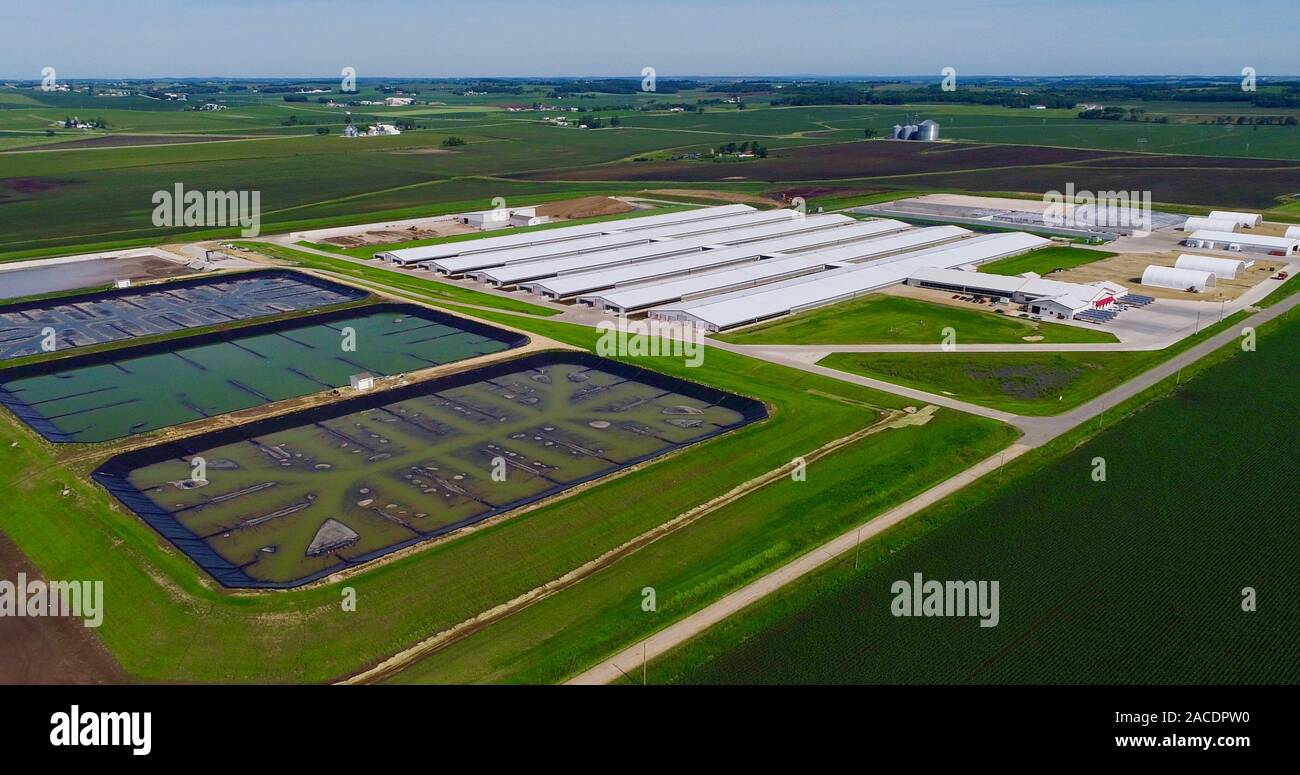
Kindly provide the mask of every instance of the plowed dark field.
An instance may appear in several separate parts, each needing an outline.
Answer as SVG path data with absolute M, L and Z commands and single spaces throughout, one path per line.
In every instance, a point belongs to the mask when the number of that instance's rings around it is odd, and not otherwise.
M 714 182 L 737 181 L 784 182 L 850 180 L 876 188 L 939 189 L 1033 192 L 1064 189 L 1067 182 L 1082 190 L 1150 190 L 1155 202 L 1265 208 L 1277 205 L 1279 197 L 1300 192 L 1300 162 L 1191 156 L 1168 156 L 1048 147 L 957 143 L 932 144 L 872 141 L 775 150 L 769 158 L 739 163 L 683 162 L 633 162 L 532 173 L 529 179 Z

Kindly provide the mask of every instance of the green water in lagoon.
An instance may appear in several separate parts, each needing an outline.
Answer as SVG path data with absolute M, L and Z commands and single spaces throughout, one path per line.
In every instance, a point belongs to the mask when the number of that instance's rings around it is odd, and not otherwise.
M 560 363 L 510 374 L 202 451 L 207 466 L 206 485 L 190 487 L 191 461 L 174 458 L 132 471 L 131 484 L 255 580 L 278 582 L 294 581 L 365 555 L 490 515 L 503 507 L 619 469 L 630 462 L 742 423 L 740 412 L 575 364 Z M 326 520 L 337 520 L 356 535 L 354 541 L 314 557 L 307 552 Z M 503 481 L 492 478 L 494 457 L 506 461 Z
M 199 346 L 186 346 L 184 338 L 176 341 L 174 350 L 79 367 L 10 381 L 3 385 L 75 442 L 101 442 L 347 385 L 352 375 L 365 372 L 380 376 L 409 372 L 507 349 L 508 344 L 412 314 L 359 311 L 356 316 L 315 324 L 306 319 L 302 325 L 272 333 L 250 334 Z M 355 331 L 355 350 L 344 350 L 344 328 Z

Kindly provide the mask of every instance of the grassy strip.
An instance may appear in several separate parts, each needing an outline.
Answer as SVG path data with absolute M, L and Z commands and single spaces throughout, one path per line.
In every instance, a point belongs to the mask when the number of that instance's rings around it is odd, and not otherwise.
M 1113 252 L 1071 247 L 1054 246 L 1007 258 L 979 266 L 978 271 L 983 272 L 1011 276 L 1032 272 L 1042 275 L 1046 275 L 1056 270 L 1065 270 L 1116 256 Z
M 877 419 L 880 407 L 899 407 L 900 398 L 711 348 L 700 369 L 668 357 L 633 359 L 637 364 L 756 397 L 772 407 L 769 420 L 679 452 L 571 497 L 375 566 L 344 581 L 281 594 L 232 594 L 219 589 L 134 515 L 124 512 L 86 476 L 100 459 L 45 444 L 6 413 L 0 421 L 0 444 L 6 464 L 0 468 L 0 487 L 11 495 L 9 508 L 0 513 L 0 527 L 48 578 L 104 580 L 107 613 L 99 634 L 126 671 L 139 681 L 308 682 L 328 680 L 349 673 L 559 576 L 688 509 Z M 590 348 L 597 337 L 594 329 L 496 312 L 480 314 Z M 355 613 L 340 610 L 342 587 L 355 589 L 359 603 Z M 807 498 L 830 497 L 813 478 L 807 486 Z
M 559 311 L 510 298 L 482 292 L 405 273 L 359 264 L 346 259 L 337 259 L 305 252 L 271 243 L 251 242 L 246 244 L 260 254 L 300 266 L 327 271 L 353 278 L 414 291 L 448 302 L 483 306 L 540 316 L 558 315 Z
M 1282 285 L 1271 292 L 1254 306 L 1265 308 L 1276 304 L 1300 291 L 1300 278 L 1294 277 L 1290 277 Z
M 832 353 L 818 363 L 828 367 L 1024 415 L 1042 416 L 1058 414 L 1080 405 L 1246 318 L 1244 310 L 1162 350 L 1125 352 L 1089 352 L 939 353 Z
M 397 683 L 556 682 L 678 620 L 808 550 L 869 515 L 879 513 L 985 457 L 1012 441 L 1014 429 L 988 420 L 945 410 L 936 414 L 927 425 L 883 430 L 809 465 L 806 483 L 783 479 L 731 503 L 648 546 L 566 590 L 424 658 L 389 680 Z M 641 609 L 646 588 L 655 590 L 655 611 Z
M 900 189 L 858 194 L 832 194 L 824 196 L 814 196 L 808 200 L 809 208 L 821 207 L 828 211 L 839 210 L 865 206 L 936 193 L 932 191 L 912 190 Z
M 1263 326 L 1256 354 L 1227 345 L 1186 370 L 1180 385 L 1167 379 L 1106 414 L 1105 422 L 1084 425 L 864 544 L 857 558 L 840 560 L 778 592 L 652 663 L 647 674 L 653 683 L 820 682 L 1289 682 L 1298 680 L 1293 650 L 1299 619 L 1291 602 L 1300 592 L 1293 569 L 1300 540 L 1288 510 L 1294 487 L 1277 487 L 1269 467 L 1248 463 L 1249 450 L 1265 448 L 1284 459 L 1297 448 L 1294 431 L 1274 418 L 1291 410 L 1276 387 L 1296 362 L 1300 319 L 1293 313 Z M 969 619 L 900 619 L 889 616 L 891 582 L 916 572 L 932 579 L 1000 579 L 1002 616 L 998 627 L 983 629 Z M 1247 614 L 1239 607 L 1243 584 L 1270 590 L 1282 606 Z M 1235 439 L 1242 456 L 1149 454 L 1153 438 L 1169 450 L 1219 449 L 1223 439 Z M 1107 482 L 1092 480 L 1096 456 L 1107 460 Z M 1141 503 L 1141 508 L 1114 508 L 1120 502 Z
M 1028 336 L 1038 336 L 1045 343 L 1116 342 L 1114 335 L 1101 331 L 1046 322 L 1027 321 L 1011 315 L 994 314 L 883 294 L 873 294 L 830 306 L 811 310 L 790 317 L 714 337 L 723 341 L 739 344 L 937 344 L 943 341 L 945 328 L 951 327 L 961 343 L 1020 343 Z

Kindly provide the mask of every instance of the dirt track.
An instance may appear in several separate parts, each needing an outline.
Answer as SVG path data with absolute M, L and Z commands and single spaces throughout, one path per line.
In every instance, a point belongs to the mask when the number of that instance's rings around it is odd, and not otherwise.
M 79 619 L 46 617 L 42 618 L 0 617 L 0 684 L 100 684 L 125 682 L 126 677 L 102 643 Z M 0 579 L 16 582 L 19 573 L 25 573 L 29 579 L 40 577 L 39 572 L 8 537 L 0 532 Z

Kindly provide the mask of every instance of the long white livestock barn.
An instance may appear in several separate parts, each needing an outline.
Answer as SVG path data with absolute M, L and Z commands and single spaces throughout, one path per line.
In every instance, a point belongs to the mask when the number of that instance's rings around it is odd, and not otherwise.
M 1216 211 L 1209 212 L 1208 218 L 1215 220 L 1223 220 L 1232 221 L 1246 228 L 1253 228 L 1259 226 L 1262 222 L 1262 215 L 1255 213 L 1251 213 L 1235 211 Z
M 1219 279 L 1235 279 L 1237 275 L 1253 264 L 1253 261 L 1186 254 L 1181 254 L 1175 262 L 1175 268 L 1211 272 Z
M 403 265 L 419 263 L 423 261 L 551 243 L 610 233 L 615 231 L 630 232 L 670 225 L 690 223 L 755 212 L 754 208 L 747 205 L 736 204 L 655 215 L 631 217 L 603 222 L 536 230 L 520 233 L 387 251 L 376 254 L 377 258 Z
M 444 274 L 456 276 L 519 262 L 535 261 L 583 253 L 588 253 L 665 240 L 717 234 L 714 242 L 725 242 L 724 236 L 729 237 L 744 227 L 756 227 L 768 224 L 788 224 L 801 219 L 795 211 L 785 210 L 748 213 L 693 223 L 663 226 L 629 232 L 621 231 L 549 245 L 532 246 L 426 261 L 421 264 Z
M 597 269 L 652 260 L 681 253 L 674 248 L 680 240 L 667 239 L 633 248 L 605 250 L 595 253 L 513 262 L 472 272 L 472 277 L 478 281 L 498 286 L 510 286 L 567 273 L 591 271 Z M 732 229 L 695 238 L 694 244 L 705 243 L 704 247 L 715 247 L 738 244 L 809 232 L 817 232 L 854 223 L 853 219 L 842 215 L 817 215 L 804 218 L 786 218 L 745 228 Z M 898 223 L 898 228 L 904 228 L 905 224 Z
M 710 271 L 736 263 L 766 260 L 789 253 L 800 252 L 850 243 L 858 243 L 871 237 L 907 229 L 908 225 L 900 221 L 882 220 L 855 222 L 850 219 L 849 223 L 779 238 L 746 243 L 732 247 L 718 246 L 688 254 L 654 260 L 639 261 L 594 270 L 588 268 L 520 284 L 521 288 L 552 299 L 563 299 L 630 284 L 642 284 L 660 279 Z M 810 222 L 823 216 L 809 216 Z
M 637 312 L 653 306 L 717 295 L 831 267 L 866 260 L 887 254 L 936 244 L 970 234 L 969 230 L 954 226 L 937 226 L 869 240 L 841 247 L 819 250 L 790 257 L 775 257 L 722 271 L 709 272 L 659 282 L 641 283 L 580 296 L 577 301 L 606 310 L 621 313 Z
M 953 267 L 979 264 L 1019 254 L 1051 244 L 1049 240 L 1021 232 L 985 235 L 961 241 L 956 244 L 872 261 L 860 266 L 852 265 L 812 275 L 703 299 L 659 306 L 650 310 L 648 315 L 657 319 L 688 323 L 714 331 L 756 322 L 853 298 L 904 281 L 914 270 L 925 267 Z

